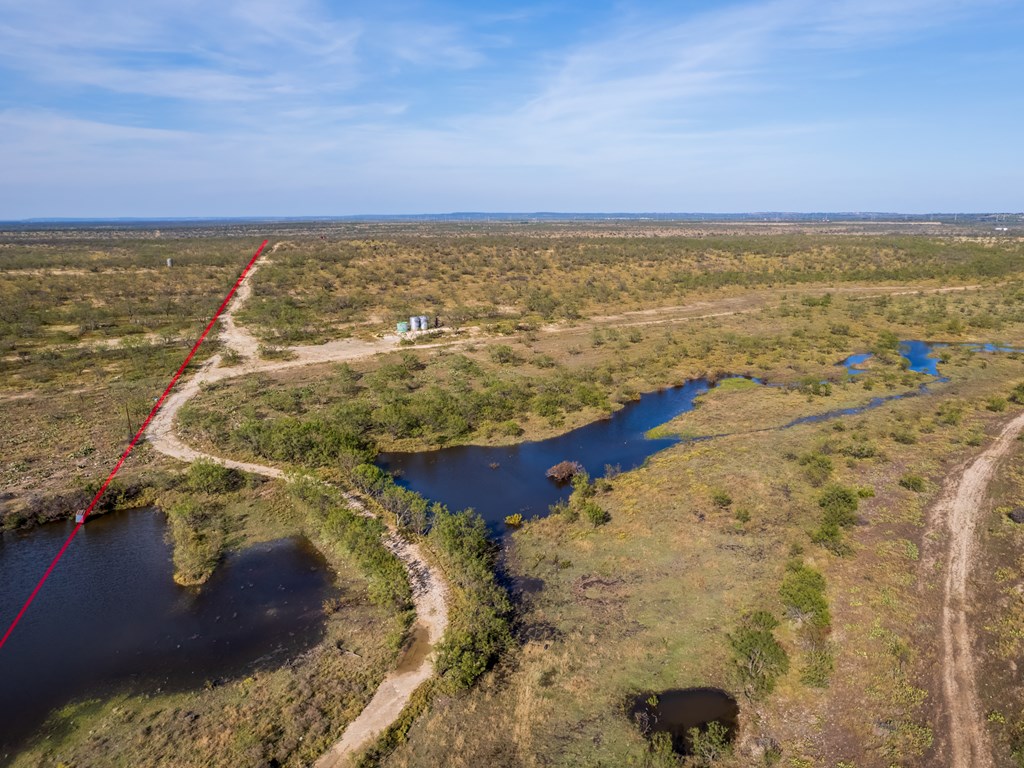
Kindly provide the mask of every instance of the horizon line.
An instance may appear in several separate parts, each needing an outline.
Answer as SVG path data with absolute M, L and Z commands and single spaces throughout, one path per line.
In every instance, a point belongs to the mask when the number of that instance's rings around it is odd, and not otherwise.
M 659 220 L 696 221 L 793 220 L 826 222 L 830 220 L 913 221 L 921 222 L 963 218 L 968 221 L 993 220 L 998 221 L 1003 217 L 1024 222 L 1024 211 L 963 211 L 912 213 L 892 211 L 767 211 L 706 212 L 603 211 L 456 211 L 441 213 L 376 213 L 294 216 L 260 215 L 222 216 L 47 216 L 0 219 L 0 226 L 54 224 L 220 223 L 329 222 L 455 220 L 541 220 L 551 222 L 585 219 L 596 220 Z

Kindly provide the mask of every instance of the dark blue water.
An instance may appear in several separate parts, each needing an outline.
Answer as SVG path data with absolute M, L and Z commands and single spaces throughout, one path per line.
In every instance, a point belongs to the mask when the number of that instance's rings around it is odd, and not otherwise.
M 330 569 L 320 555 L 304 540 L 290 539 L 260 545 L 228 556 L 201 591 L 179 588 L 172 580 L 171 548 L 165 540 L 165 518 L 152 508 L 90 518 L 0 653 L 0 757 L 36 730 L 50 711 L 81 697 L 99 697 L 118 690 L 144 691 L 201 687 L 205 681 L 238 675 L 258 667 L 282 662 L 319 642 L 324 633 L 323 601 L 335 594 Z M 70 523 L 47 525 L 24 533 L 6 532 L 0 535 L 0 621 L 5 629 L 74 525 Z
M 898 350 L 900 355 L 907 360 L 909 370 L 935 377 L 941 381 L 949 381 L 940 375 L 938 370 L 939 358 L 934 355 L 935 350 L 954 345 L 946 343 L 935 343 L 916 340 L 908 340 L 899 342 Z M 991 353 L 1024 353 L 1024 348 L 990 343 L 964 343 L 956 345 L 978 352 Z M 860 367 L 865 362 L 873 357 L 872 353 L 859 353 L 846 358 L 838 363 L 851 375 L 861 375 L 871 372 Z
M 645 395 L 607 418 L 552 439 L 501 447 L 461 446 L 415 453 L 383 453 L 377 458 L 380 466 L 396 475 L 399 483 L 453 509 L 475 508 L 495 532 L 503 531 L 505 516 L 520 513 L 525 518 L 547 515 L 550 505 L 566 499 L 571 490 L 544 477 L 548 468 L 564 460 L 579 461 L 593 478 L 604 476 L 606 464 L 628 471 L 642 464 L 649 456 L 682 440 L 678 436 L 649 440 L 644 433 L 694 408 L 694 399 L 709 389 L 708 380 L 693 380 L 679 387 Z M 899 352 L 908 362 L 909 370 L 934 377 L 938 381 L 946 381 L 938 372 L 939 359 L 933 356 L 933 350 L 944 345 L 911 340 L 899 342 Z M 916 391 L 874 398 L 863 406 L 833 410 L 800 418 L 784 425 L 783 429 L 860 413 L 898 399 L 928 393 L 924 383 Z M 869 352 L 848 357 L 840 363 L 853 376 L 867 372 L 856 368 L 872 357 Z M 1018 351 L 1011 348 L 980 344 L 991 351 Z M 713 439 L 722 435 L 711 435 L 696 440 Z
M 618 466 L 624 471 L 637 467 L 652 454 L 678 442 L 678 437 L 646 439 L 646 432 L 693 408 L 694 399 L 708 390 L 709 384 L 704 380 L 694 380 L 680 386 L 645 395 L 605 419 L 547 440 L 499 447 L 461 446 L 415 453 L 384 453 L 377 458 L 380 466 L 398 476 L 399 482 L 431 499 L 441 501 L 452 509 L 475 508 L 495 530 L 500 527 L 508 514 L 521 513 L 525 518 L 547 514 L 549 506 L 568 497 L 570 489 L 544 477 L 549 468 L 564 460 L 579 461 L 592 477 L 604 476 L 605 465 Z
M 899 342 L 898 349 L 900 356 L 907 360 L 909 370 L 938 377 L 938 358 L 933 356 L 933 351 L 938 348 L 948 346 L 944 344 L 935 344 L 913 340 Z M 870 370 L 860 367 L 873 357 L 873 353 L 859 353 L 850 356 L 841 361 L 839 365 L 845 368 L 848 374 L 855 376 L 870 373 Z

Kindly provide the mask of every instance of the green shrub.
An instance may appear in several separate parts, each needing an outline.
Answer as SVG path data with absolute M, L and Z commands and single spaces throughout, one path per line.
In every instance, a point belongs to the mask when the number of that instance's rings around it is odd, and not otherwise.
M 226 524 L 218 504 L 205 500 L 183 497 L 174 502 L 168 510 L 169 536 L 173 544 L 174 581 L 182 586 L 197 586 L 206 582 L 214 571 L 220 559 L 226 536 Z
M 539 368 L 546 369 L 554 368 L 556 365 L 556 361 L 550 355 L 544 354 L 539 354 L 532 360 L 533 364 Z
M 582 504 L 581 511 L 593 527 L 597 527 L 606 523 L 610 520 L 610 514 L 593 500 L 587 500 Z
M 717 489 L 712 492 L 711 498 L 714 504 L 720 508 L 725 509 L 732 505 L 733 499 L 729 493 L 721 489 Z
M 875 444 L 867 440 L 856 440 L 843 448 L 842 453 L 847 456 L 857 459 L 865 459 L 875 457 L 878 453 Z
M 515 437 L 520 436 L 524 433 L 524 429 L 519 423 L 514 420 L 507 420 L 498 424 L 498 429 L 499 433 L 505 436 Z
M 963 414 L 963 404 L 955 401 L 950 401 L 940 405 L 936 412 L 937 416 L 937 422 L 941 424 L 953 426 L 957 425 L 961 422 Z
M 397 525 L 401 528 L 420 534 L 425 533 L 429 525 L 430 518 L 427 500 L 417 492 L 402 487 L 396 484 L 391 476 L 375 465 L 363 463 L 354 467 L 348 475 L 349 480 L 359 490 L 376 501 L 380 506 L 393 515 Z
M 573 490 L 570 496 L 569 503 L 573 505 L 582 505 L 583 502 L 593 497 L 596 493 L 596 489 L 595 485 L 591 483 L 589 475 L 586 471 L 581 469 L 574 474 L 571 479 L 571 485 Z
M 502 365 L 514 365 L 522 362 L 522 358 L 517 354 L 511 346 L 503 344 L 492 347 L 489 354 L 492 361 Z
M 435 511 L 428 539 L 437 553 L 454 592 L 449 627 L 438 649 L 438 668 L 447 688 L 452 691 L 468 688 L 482 674 L 496 662 L 500 655 L 512 642 L 510 624 L 512 609 L 506 590 L 497 583 L 494 572 L 496 547 L 488 537 L 485 522 L 472 509 L 453 514 L 442 506 Z
M 808 480 L 813 486 L 818 487 L 822 485 L 830 476 L 833 470 L 833 463 L 830 457 L 818 452 L 804 454 L 800 456 L 799 462 L 804 468 L 804 473 Z
M 813 625 L 823 628 L 830 626 L 831 619 L 827 599 L 825 595 L 825 580 L 822 574 L 799 561 L 794 560 L 787 565 L 787 571 L 779 591 L 780 597 L 789 612 L 800 618 L 808 617 Z
M 401 562 L 382 542 L 387 528 L 380 520 L 360 514 L 348 509 L 337 489 L 316 483 L 306 478 L 297 478 L 288 486 L 293 497 L 304 504 L 311 525 L 328 544 L 337 548 L 353 559 L 369 583 L 369 596 L 374 603 L 404 611 L 412 607 L 411 590 L 405 569 Z
M 186 478 L 186 485 L 192 492 L 212 494 L 230 492 L 238 489 L 244 482 L 242 475 L 238 470 L 230 468 L 206 459 L 200 459 L 193 462 L 189 467 Z
M 985 407 L 990 411 L 995 412 L 1004 412 L 1007 407 L 1007 399 L 1000 396 L 995 396 L 988 399 Z
M 898 350 L 899 342 L 899 336 L 895 333 L 891 331 L 882 331 L 879 335 L 878 339 L 872 349 L 873 353 L 882 358 L 887 358 L 889 354 L 894 353 Z
M 733 653 L 735 663 L 744 682 L 751 690 L 754 695 L 766 695 L 774 689 L 777 678 L 789 670 L 789 657 L 773 635 L 773 631 L 778 625 L 778 621 L 771 614 L 764 611 L 757 611 L 746 616 L 738 628 L 729 638 Z
M 579 507 L 565 502 L 559 502 L 549 506 L 549 513 L 552 515 L 558 515 L 564 517 L 569 523 L 576 522 L 579 518 Z
M 687 733 L 689 745 L 689 759 L 686 764 L 695 768 L 712 768 L 716 762 L 731 753 L 731 744 L 729 738 L 729 730 L 722 722 L 712 721 L 704 729 L 698 728 L 691 728 Z
M 858 507 L 858 493 L 854 490 L 837 484 L 833 484 L 826 487 L 818 499 L 818 505 L 824 512 L 824 522 L 833 523 L 841 527 L 847 527 L 855 523 L 857 519 L 855 513 Z
M 811 541 L 821 545 L 834 554 L 838 556 L 845 556 L 851 553 L 852 549 L 844 540 L 841 528 L 836 524 L 822 522 L 811 534 Z
M 813 396 L 817 396 L 826 397 L 832 395 L 832 384 L 826 381 L 821 381 L 818 377 L 812 376 L 808 376 L 801 379 L 798 388 L 800 392 Z
M 391 606 L 399 610 L 407 610 L 412 607 L 410 587 L 405 569 L 400 560 L 384 546 L 382 537 L 386 534 L 386 528 L 380 520 L 356 513 L 339 504 L 329 511 L 321 530 L 323 537 L 355 559 L 356 563 L 369 580 L 369 596 L 374 603 L 384 606 Z
M 818 528 L 810 535 L 813 542 L 821 544 L 834 553 L 841 556 L 849 553 L 850 547 L 843 542 L 842 529 L 853 525 L 857 519 L 855 513 L 857 509 L 859 493 L 851 489 L 835 484 L 826 487 L 819 497 L 818 503 L 823 512 L 822 518 Z
M 914 431 L 908 427 L 902 426 L 892 430 L 891 436 L 894 441 L 901 444 L 908 445 L 914 444 L 918 441 Z
M 906 474 L 898 481 L 900 486 L 909 490 L 919 493 L 923 492 L 925 489 L 925 481 L 923 477 L 915 474 Z
M 1009 397 L 1009 401 L 1016 404 L 1024 405 L 1024 382 L 1023 382 L 1016 385 Z

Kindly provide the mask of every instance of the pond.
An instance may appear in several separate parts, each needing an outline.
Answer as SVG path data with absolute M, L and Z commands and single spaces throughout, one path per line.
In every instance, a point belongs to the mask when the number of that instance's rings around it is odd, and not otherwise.
M 665 733 L 669 735 L 673 750 L 682 755 L 691 754 L 692 745 L 692 728 L 705 734 L 713 722 L 719 724 L 723 730 L 723 740 L 729 742 L 734 739 L 738 726 L 739 708 L 735 699 L 724 691 L 714 688 L 691 688 L 687 689 L 674 689 L 656 693 L 643 693 L 634 698 L 629 709 L 629 717 L 638 727 L 643 735 L 649 738 L 656 733 Z
M 208 681 L 245 674 L 254 669 L 281 663 L 321 641 L 326 623 L 322 602 L 336 594 L 331 568 L 315 549 L 303 539 L 285 539 L 230 553 L 201 591 L 179 588 L 172 580 L 171 548 L 165 539 L 165 517 L 156 509 L 143 509 L 90 518 L 0 653 L 0 762 L 39 727 L 49 713 L 77 698 L 100 697 L 122 690 L 139 691 L 198 688 Z M 71 521 L 26 531 L 0 533 L 0 617 L 5 629 L 74 525 Z

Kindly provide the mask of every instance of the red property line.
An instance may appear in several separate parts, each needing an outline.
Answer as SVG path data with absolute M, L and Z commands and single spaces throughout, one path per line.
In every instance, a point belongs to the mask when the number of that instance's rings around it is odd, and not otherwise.
M 201 335 L 192 348 L 124 452 L 83 514 L 82 521 L 76 525 L 13 620 L 0 641 L 0 649 L 5 644 L 75 537 L 113 479 L 142 436 L 147 427 L 158 411 L 219 317 L 266 246 L 268 241 L 264 240 L 241 273 Z

